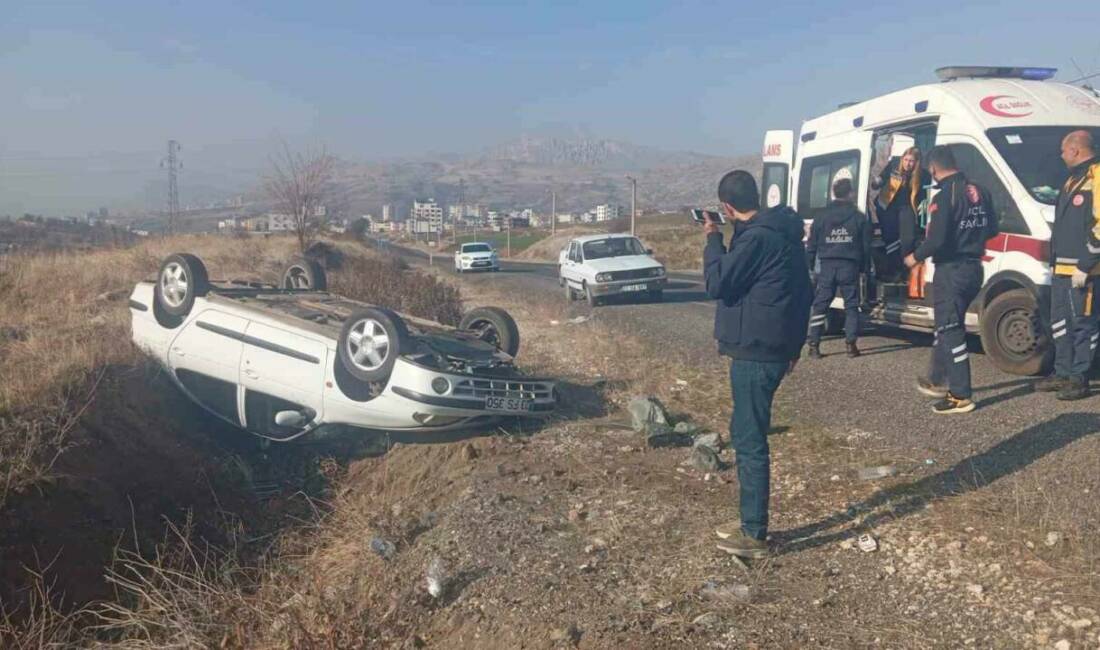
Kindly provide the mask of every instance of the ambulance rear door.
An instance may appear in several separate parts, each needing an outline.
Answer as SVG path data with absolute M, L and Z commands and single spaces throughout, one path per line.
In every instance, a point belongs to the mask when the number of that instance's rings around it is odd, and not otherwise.
M 790 205 L 790 195 L 791 173 L 794 156 L 794 132 L 790 130 L 774 130 L 766 132 L 763 149 L 763 167 L 761 183 L 765 207 L 770 208 L 782 205 Z

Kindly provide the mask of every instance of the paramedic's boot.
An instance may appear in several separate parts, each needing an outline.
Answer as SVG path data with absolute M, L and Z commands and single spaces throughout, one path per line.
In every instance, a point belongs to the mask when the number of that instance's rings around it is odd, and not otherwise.
M 1064 401 L 1071 401 L 1083 399 L 1089 396 L 1089 386 L 1086 377 L 1075 377 L 1068 380 L 1068 385 L 1057 392 L 1056 399 Z
M 938 414 L 948 414 L 967 413 L 973 411 L 976 407 L 975 403 L 970 399 L 958 398 L 952 395 L 948 391 L 944 399 L 933 405 L 934 412 Z
M 1061 377 L 1052 374 L 1038 381 L 1034 385 L 1034 390 L 1038 392 L 1060 392 L 1065 389 L 1069 388 L 1073 386 L 1073 381 L 1067 377 Z
M 731 554 L 742 558 L 753 559 L 762 559 L 767 557 L 768 553 L 767 545 L 765 541 L 756 539 L 746 535 L 739 529 L 736 533 L 724 539 L 717 544 L 717 548 Z
M 942 385 L 933 384 L 930 380 L 924 377 L 918 377 L 917 382 L 917 388 L 920 393 L 926 396 L 936 398 L 945 398 L 948 393 L 947 387 Z
M 812 342 L 808 344 L 808 354 L 809 358 L 814 359 L 818 359 L 823 358 L 819 348 L 819 343 L 812 343 Z
M 857 346 L 856 341 L 846 342 L 847 354 L 848 358 L 855 358 L 861 356 L 861 353 Z

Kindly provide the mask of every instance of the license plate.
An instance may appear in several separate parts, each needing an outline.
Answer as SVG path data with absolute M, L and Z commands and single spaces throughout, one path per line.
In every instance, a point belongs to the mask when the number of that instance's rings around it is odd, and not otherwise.
M 643 291 L 647 289 L 647 285 L 643 284 L 632 284 L 630 285 L 624 285 L 620 290 L 624 292 Z
M 516 398 L 494 397 L 487 397 L 485 403 L 485 409 L 489 411 L 515 413 L 531 412 L 532 405 L 532 401 L 528 399 Z

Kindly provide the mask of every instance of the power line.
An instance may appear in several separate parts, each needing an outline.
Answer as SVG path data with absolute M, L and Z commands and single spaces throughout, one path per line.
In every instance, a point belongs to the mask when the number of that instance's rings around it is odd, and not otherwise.
M 168 140 L 168 155 L 161 163 L 162 168 L 168 168 L 168 224 L 167 229 L 170 234 L 174 233 L 175 224 L 180 211 L 178 189 L 178 172 L 182 168 L 182 164 L 177 155 L 180 149 L 179 143 L 174 140 Z

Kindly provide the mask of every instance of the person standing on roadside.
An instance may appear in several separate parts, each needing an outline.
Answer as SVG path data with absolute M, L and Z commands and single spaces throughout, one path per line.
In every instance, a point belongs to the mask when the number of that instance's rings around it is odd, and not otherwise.
M 966 310 L 980 291 L 984 278 L 982 263 L 987 241 L 998 234 L 996 215 L 988 191 L 969 181 L 958 167 L 950 148 L 941 145 L 933 148 L 929 155 L 929 169 L 939 187 L 939 193 L 935 196 L 929 209 L 930 221 L 926 240 L 904 262 L 911 269 L 930 257 L 934 261 L 933 294 L 935 333 L 929 376 L 918 380 L 918 390 L 923 394 L 942 399 L 933 405 L 933 412 L 941 414 L 967 413 L 974 410 L 965 325 Z
M 1100 262 L 1100 201 L 1096 196 L 1096 184 L 1100 182 L 1100 160 L 1097 156 L 1093 136 L 1089 131 L 1079 130 L 1067 134 L 1061 144 L 1061 157 L 1071 173 L 1058 195 L 1051 241 L 1051 254 L 1054 272 L 1051 289 L 1051 334 L 1055 349 L 1054 373 L 1036 383 L 1035 389 L 1042 392 L 1056 392 L 1059 400 L 1076 400 L 1089 396 L 1087 377 L 1100 336 L 1100 326 L 1095 307 L 1098 266 Z
M 734 234 L 726 247 L 718 224 L 708 220 L 705 225 L 704 276 L 707 295 L 717 300 L 714 332 L 720 354 L 731 358 L 730 375 L 733 404 L 729 435 L 735 452 L 740 495 L 740 521 L 718 527 L 719 549 L 741 557 L 756 558 L 766 557 L 770 484 L 770 452 L 767 438 L 774 395 L 785 375 L 793 371 L 806 339 L 812 293 L 802 240 L 803 226 L 801 218 L 787 206 L 760 211 L 758 186 L 750 173 L 737 169 L 722 177 L 717 191 L 725 215 L 734 222 Z
M 814 269 L 815 257 L 820 263 L 810 323 L 809 342 L 809 358 L 821 358 L 820 341 L 826 327 L 827 315 L 831 303 L 838 290 L 844 302 L 846 347 L 849 358 L 861 356 L 857 344 L 860 324 L 859 303 L 859 275 L 869 271 L 871 248 L 871 232 L 869 219 L 852 203 L 852 181 L 843 177 L 832 185 L 834 200 L 814 218 L 806 248 L 808 269 Z

